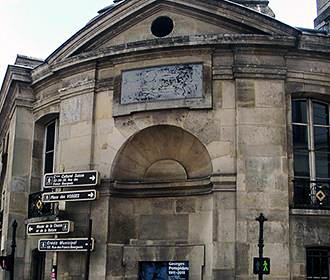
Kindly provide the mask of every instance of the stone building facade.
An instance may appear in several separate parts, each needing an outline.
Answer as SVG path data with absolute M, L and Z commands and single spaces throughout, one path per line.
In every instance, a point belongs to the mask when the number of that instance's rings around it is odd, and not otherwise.
M 89 218 L 93 221 L 92 233 L 95 243 L 90 262 L 90 280 L 150 279 L 142 275 L 144 265 L 160 265 L 164 262 L 184 262 L 189 268 L 189 279 L 257 279 L 253 272 L 253 258 L 258 256 L 259 227 L 255 218 L 262 212 L 266 217 L 264 239 L 264 255 L 271 259 L 271 273 L 266 279 L 329 279 L 330 251 L 330 178 L 329 169 L 330 38 L 324 28 L 312 30 L 294 28 L 276 20 L 266 1 L 186 0 L 125 0 L 105 8 L 83 28 L 62 45 L 44 61 L 18 55 L 14 65 L 9 66 L 1 88 L 0 102 L 1 204 L 2 215 L 1 250 L 3 255 L 9 254 L 12 238 L 12 221 L 17 220 L 17 249 L 15 257 L 15 279 L 51 279 L 51 267 L 57 264 L 57 279 L 73 280 L 84 279 L 86 252 L 42 252 L 38 250 L 38 239 L 55 237 L 27 235 L 26 224 L 58 220 L 74 221 L 74 230 L 64 238 L 87 237 Z M 40 198 L 44 190 L 43 173 L 87 171 L 99 171 L 98 198 L 94 201 L 69 202 L 50 205 L 42 202 Z M 318 1 L 320 16 L 329 6 L 329 1 Z M 8 272 L 0 271 L 0 279 L 9 279 Z

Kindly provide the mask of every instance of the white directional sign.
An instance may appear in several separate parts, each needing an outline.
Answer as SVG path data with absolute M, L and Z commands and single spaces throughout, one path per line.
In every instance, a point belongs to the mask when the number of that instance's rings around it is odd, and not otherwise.
M 89 171 L 66 172 L 58 173 L 48 173 L 44 175 L 44 188 L 76 187 L 91 186 L 96 186 L 99 182 L 99 176 L 98 171 L 94 170 Z
M 43 193 L 42 196 L 42 202 L 51 202 L 68 201 L 72 202 L 77 201 L 85 201 L 94 200 L 97 198 L 97 194 L 96 190 L 80 190 L 78 191 L 57 192 L 51 192 Z
M 65 239 L 40 239 L 38 242 L 38 250 L 41 251 L 87 251 L 88 247 L 88 238 L 69 238 Z M 94 240 L 95 239 L 91 238 L 91 252 L 94 248 Z
M 73 222 L 69 221 L 52 221 L 48 222 L 30 223 L 27 226 L 27 235 L 40 235 L 59 234 L 66 234 L 73 231 Z

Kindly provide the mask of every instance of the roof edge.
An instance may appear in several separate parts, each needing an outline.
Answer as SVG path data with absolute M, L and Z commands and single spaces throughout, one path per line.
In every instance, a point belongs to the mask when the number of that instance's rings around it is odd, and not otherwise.
M 50 63 L 63 53 L 66 48 L 71 44 L 75 42 L 79 42 L 80 40 L 84 40 L 83 37 L 84 37 L 83 33 L 87 31 L 103 19 L 116 12 L 122 7 L 134 1 L 130 0 L 126 0 L 116 4 L 112 7 L 104 10 L 104 12 L 98 15 L 90 21 L 82 28 L 62 44 L 53 52 L 46 58 L 44 62 Z M 239 8 L 243 9 L 247 12 L 251 12 L 260 17 L 264 17 L 264 18 L 272 23 L 275 29 L 277 24 L 283 26 L 282 31 L 280 28 L 279 30 L 286 33 L 290 33 L 295 36 L 299 35 L 303 32 L 296 28 L 286 24 L 266 14 L 263 14 L 253 9 L 229 0 L 221 0 L 223 1 L 215 0 L 205 0 L 210 4 L 221 5 L 225 5 L 223 4 L 229 5 L 235 9 Z M 173 0 L 164 0 L 158 2 L 176 2 Z M 149 1 L 144 5 L 148 5 L 153 3 L 153 1 Z M 81 38 L 78 37 L 82 34 Z
M 0 92 L 0 107 L 4 99 L 12 83 L 16 81 L 20 82 L 31 83 L 32 79 L 31 78 L 31 74 L 32 68 L 20 65 L 8 65 L 7 68 L 4 78 L 1 85 Z

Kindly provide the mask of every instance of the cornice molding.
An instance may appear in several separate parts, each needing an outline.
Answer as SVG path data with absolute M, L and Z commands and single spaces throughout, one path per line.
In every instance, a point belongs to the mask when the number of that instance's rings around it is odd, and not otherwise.
M 33 70 L 32 76 L 33 80 L 32 84 L 35 85 L 57 73 L 71 67 L 80 65 L 80 64 L 97 60 L 112 59 L 123 56 L 141 54 L 148 52 L 157 51 L 173 50 L 173 48 L 177 48 L 178 51 L 184 48 L 194 49 L 195 48 L 214 48 L 218 46 L 229 48 L 236 45 L 237 46 L 245 47 L 258 46 L 274 47 L 284 49 L 286 48 L 291 49 L 297 46 L 296 37 L 276 35 L 277 36 L 246 34 L 212 34 L 210 35 L 204 35 L 182 36 L 141 41 L 118 45 L 102 49 L 91 51 L 67 58 L 62 61 L 50 65 L 46 64 Z

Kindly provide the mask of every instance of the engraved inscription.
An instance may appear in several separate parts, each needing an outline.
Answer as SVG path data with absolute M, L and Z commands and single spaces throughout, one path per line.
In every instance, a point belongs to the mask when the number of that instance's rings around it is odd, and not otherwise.
M 171 65 L 148 68 L 125 71 L 122 74 L 121 99 L 121 104 L 126 104 L 161 100 L 184 99 L 202 97 L 203 73 L 203 68 L 202 64 L 182 64 L 178 65 Z

